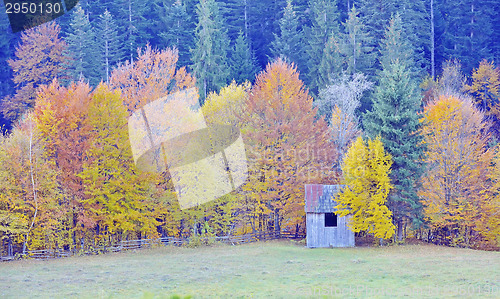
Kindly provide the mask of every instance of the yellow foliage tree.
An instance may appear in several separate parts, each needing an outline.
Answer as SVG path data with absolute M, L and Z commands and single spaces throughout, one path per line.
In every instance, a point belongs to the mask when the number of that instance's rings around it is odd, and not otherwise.
M 342 169 L 344 178 L 345 187 L 339 194 L 336 199 L 338 205 L 336 206 L 338 215 L 343 216 L 352 215 L 348 223 L 349 227 L 355 232 L 364 231 L 378 238 L 389 239 L 395 234 L 395 227 L 392 221 L 392 213 L 386 205 L 387 197 L 392 187 L 389 176 L 392 163 L 392 159 L 390 154 L 386 153 L 380 137 L 374 140 L 369 140 L 365 142 L 362 137 L 358 137 L 349 149 L 346 155 Z
M 62 230 L 63 222 L 68 221 L 57 202 L 61 200 L 60 187 L 56 176 L 57 172 L 53 170 L 53 162 L 46 159 L 43 144 L 37 131 L 31 114 L 28 114 L 13 130 L 11 134 L 5 137 L 0 135 L 0 239 L 7 242 L 7 254 L 12 255 L 14 246 L 23 244 L 23 250 L 30 249 L 52 248 L 64 245 L 67 240 Z M 0 255 L 3 250 L 0 246 Z
M 88 149 L 85 154 L 86 158 L 83 165 L 83 171 L 78 175 L 83 181 L 85 189 L 85 200 L 83 200 L 84 213 L 90 218 L 97 238 L 101 238 L 103 235 L 120 233 L 126 236 L 134 232 L 151 236 L 155 236 L 157 223 L 151 215 L 151 211 L 156 207 L 148 205 L 151 178 L 137 170 L 134 164 L 130 147 L 127 129 L 127 111 L 122 102 L 120 91 L 113 91 L 105 84 L 101 83 L 92 94 L 92 100 L 89 105 L 88 122 L 91 134 Z
M 465 85 L 465 89 L 473 95 L 478 106 L 488 115 L 494 115 L 500 118 L 500 107 L 499 103 L 500 91 L 500 71 L 496 69 L 494 63 L 484 60 L 480 62 L 479 67 L 473 72 L 471 85 Z
M 239 85 L 234 81 L 229 85 L 222 88 L 218 94 L 214 92 L 210 93 L 203 105 L 202 110 L 208 125 L 213 124 L 222 124 L 239 126 L 239 118 L 242 114 L 244 105 L 248 99 L 251 85 L 248 81 L 240 85 Z
M 202 107 L 202 109 L 207 125 L 217 131 L 217 125 L 225 125 L 239 128 L 242 126 L 241 117 L 244 112 L 244 106 L 249 97 L 251 86 L 249 82 L 238 84 L 234 81 L 229 85 L 222 88 L 219 93 L 213 92 L 209 94 Z M 202 212 L 203 220 L 219 235 L 235 234 L 233 230 L 236 224 L 237 219 L 236 215 L 241 215 L 241 203 L 245 198 L 235 191 L 230 193 L 214 201 L 204 205 Z M 223 136 L 223 132 L 215 132 L 215 136 L 220 137 L 216 139 L 222 140 L 227 137 Z M 246 164 L 246 160 L 241 162 Z M 200 219 L 197 223 L 201 223 Z
M 441 96 L 438 100 L 428 105 L 424 111 L 422 134 L 427 147 L 426 160 L 428 167 L 426 172 L 422 179 L 422 187 L 419 193 L 423 201 L 424 207 L 424 213 L 431 226 L 433 240 L 437 243 L 450 245 L 471 246 L 478 237 L 478 224 L 483 221 L 484 208 L 492 198 L 488 196 L 487 179 L 489 166 L 492 159 L 492 151 L 487 148 L 489 136 L 484 133 L 487 129 L 487 124 L 483 121 L 484 115 L 468 100 L 463 100 L 453 96 L 447 97 Z
M 479 67 L 473 72 L 471 85 L 465 85 L 464 88 L 473 96 L 477 106 L 486 116 L 494 122 L 496 126 L 490 127 L 497 137 L 500 137 L 500 132 L 498 126 L 500 123 L 500 69 L 496 68 L 493 62 L 489 63 L 488 61 L 484 60 L 480 62 Z
M 497 150 L 489 177 L 493 183 L 491 187 L 492 189 L 490 194 L 491 198 L 483 204 L 483 215 L 482 220 L 478 224 L 478 229 L 484 237 L 487 245 L 495 246 L 497 249 L 500 248 L 500 148 L 497 147 Z

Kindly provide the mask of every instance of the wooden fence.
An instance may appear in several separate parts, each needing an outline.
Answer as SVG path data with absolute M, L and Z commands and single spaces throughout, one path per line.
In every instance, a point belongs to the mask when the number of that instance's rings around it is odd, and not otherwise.
M 182 246 L 190 243 L 190 239 L 186 238 L 166 237 L 161 238 L 133 240 L 124 240 L 113 246 L 107 246 L 93 247 L 85 251 L 77 253 L 84 255 L 92 255 L 111 252 L 118 252 L 130 250 L 136 250 L 162 246 Z M 302 239 L 306 235 L 283 232 L 257 232 L 248 234 L 235 236 L 207 237 L 200 237 L 199 241 L 206 243 L 221 243 L 235 245 L 254 242 L 278 239 Z M 20 258 L 25 258 L 41 260 L 46 259 L 60 258 L 72 256 L 76 253 L 72 251 L 65 251 L 58 249 L 47 249 L 43 250 L 32 250 L 23 255 L 17 256 L 12 256 L 0 257 L 0 262 L 14 260 Z

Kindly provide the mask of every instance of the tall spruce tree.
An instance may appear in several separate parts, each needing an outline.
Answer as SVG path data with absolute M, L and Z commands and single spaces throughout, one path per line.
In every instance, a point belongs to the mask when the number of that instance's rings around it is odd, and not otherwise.
M 274 34 L 279 32 L 279 22 L 283 14 L 283 8 L 286 4 L 286 0 L 258 1 L 252 1 L 248 0 L 249 2 L 249 42 L 253 51 L 255 51 L 258 62 L 261 67 L 265 67 L 268 62 L 269 58 L 273 56 L 271 44 L 274 40 Z
M 494 61 L 499 62 L 500 62 L 500 41 L 500 28 L 500 14 L 498 13 L 497 13 L 493 15 L 492 19 L 493 29 L 493 33 L 490 40 L 491 42 L 491 48 L 493 53 L 493 57 Z M 500 11 L 500 1 L 496 1 L 496 2 L 492 4 L 491 11 L 496 11 L 496 12 Z
M 0 69 L 2 70 L 0 73 L 0 99 L 7 95 L 12 93 L 14 88 L 13 83 L 11 79 L 11 75 L 10 68 L 7 63 L 7 60 L 13 56 L 14 52 L 14 48 L 13 46 L 16 35 L 13 34 L 10 28 L 9 21 L 4 7 L 0 5 Z
M 345 68 L 348 74 L 353 74 L 359 72 L 367 74 L 373 74 L 373 67 L 376 56 L 376 54 L 372 45 L 372 38 L 368 32 L 368 29 L 359 16 L 358 10 L 353 6 L 349 13 L 348 18 L 343 24 L 344 30 L 343 38 L 340 50 L 344 58 L 345 64 Z
M 239 36 L 240 31 L 242 31 L 245 38 L 248 42 L 249 36 L 249 26 L 250 6 L 251 2 L 256 2 L 249 0 L 225 0 L 225 11 L 224 16 L 226 21 L 228 32 L 228 36 L 230 40 L 235 41 Z
M 242 31 L 241 31 L 237 38 L 234 46 L 230 60 L 230 65 L 231 73 L 230 78 L 234 79 L 238 83 L 242 83 L 247 80 L 252 82 L 255 78 L 255 74 L 259 71 L 256 60 Z
M 413 58 L 413 70 L 418 77 L 423 77 L 431 71 L 431 59 L 430 54 L 431 48 L 430 31 L 428 26 L 422 26 L 422 24 L 429 24 L 430 13 L 427 7 L 430 3 L 425 0 L 406 0 L 395 2 L 396 11 L 392 13 L 392 17 L 397 13 L 399 13 L 401 17 L 403 30 L 409 46 L 414 49 L 412 54 Z
M 151 25 L 151 20 L 146 19 L 146 13 L 148 10 L 150 4 L 148 1 L 136 0 L 119 0 L 119 10 L 117 20 L 119 20 L 118 24 L 122 29 L 125 55 L 126 59 L 132 62 L 137 55 L 137 49 L 146 45 L 151 37 L 149 27 L 155 27 Z
M 306 82 L 313 94 L 317 94 L 319 90 L 325 87 L 330 81 L 331 74 L 339 71 L 339 62 L 336 58 L 338 53 L 336 47 L 329 44 L 330 39 L 334 39 L 338 36 L 340 31 L 339 20 L 340 15 L 337 9 L 337 0 L 312 0 L 309 2 L 311 26 L 305 28 L 305 34 L 307 42 L 306 48 L 308 71 L 306 78 Z
M 97 41 L 99 44 L 99 50 L 102 64 L 101 71 L 101 76 L 105 82 L 109 83 L 110 74 L 113 67 L 120 63 L 123 57 L 122 47 L 122 43 L 118 35 L 118 29 L 113 17 L 110 12 L 106 9 L 103 14 L 99 16 L 99 21 L 97 25 Z
M 214 0 L 201 0 L 197 7 L 197 11 L 198 21 L 195 33 L 196 39 L 195 47 L 192 51 L 192 67 L 196 78 L 202 104 L 210 91 L 217 91 L 228 82 L 229 70 L 227 56 L 229 45 L 229 41 L 222 16 L 220 12 L 218 3 Z
M 492 46 L 490 42 L 494 33 L 495 10 L 493 10 L 494 4 L 484 1 L 456 0 L 458 1 L 444 1 L 439 3 L 438 8 L 443 13 L 443 33 L 438 40 L 438 49 L 444 60 L 457 59 L 461 62 L 467 73 L 471 73 L 474 67 L 476 67 L 482 59 L 492 59 L 493 55 L 491 51 Z
M 414 226 L 418 227 L 422 221 L 422 207 L 417 194 L 418 185 L 423 171 L 422 159 L 424 150 L 422 143 L 422 136 L 418 133 L 420 126 L 418 113 L 421 105 L 421 96 L 409 70 L 410 62 L 404 58 L 410 56 L 404 47 L 391 48 L 395 45 L 405 44 L 401 37 L 401 28 L 395 25 L 399 22 L 393 21 L 386 31 L 381 47 L 381 58 L 383 69 L 379 77 L 379 83 L 374 94 L 372 110 L 365 114 L 363 123 L 367 134 L 373 138 L 380 135 L 383 143 L 387 150 L 392 156 L 394 161 L 391 173 L 391 181 L 395 188 L 390 192 L 388 204 L 394 216 L 394 221 L 398 229 L 397 239 L 402 240 L 405 221 L 412 220 Z
M 66 39 L 68 46 L 64 56 L 70 57 L 67 69 L 69 79 L 75 81 L 84 80 L 88 80 L 91 85 L 96 86 L 101 78 L 98 71 L 98 60 L 96 60 L 98 49 L 96 41 L 96 36 L 94 28 L 90 24 L 89 19 L 81 5 L 77 5 L 73 12 L 68 35 Z
M 385 37 L 380 43 L 379 47 L 380 51 L 383 55 L 379 58 L 380 65 L 382 70 L 390 68 L 390 65 L 395 61 L 404 61 L 410 69 L 415 70 L 414 61 L 413 62 L 414 52 L 409 42 L 406 37 L 403 27 L 401 16 L 398 13 L 389 20 L 389 24 L 386 28 Z
M 162 6 L 159 8 L 160 12 L 159 14 L 164 30 L 159 34 L 163 47 L 176 47 L 178 51 L 179 55 L 178 65 L 182 67 L 190 64 L 190 49 L 194 47 L 194 37 L 193 33 L 195 28 L 195 24 L 191 17 L 187 12 L 185 1 L 175 0 L 171 4 L 164 1 Z
M 11 122 L 3 115 L 2 110 L 2 103 L 3 99 L 14 92 L 14 85 L 11 79 L 12 73 L 7 61 L 14 53 L 14 47 L 13 47 L 15 36 L 11 31 L 7 14 L 5 12 L 5 8 L 0 5 L 0 71 L 0 94 L 0 136 L 3 132 L 3 130 L 10 130 Z
M 413 59 L 414 61 L 414 70 L 420 75 L 424 75 L 425 69 L 429 67 L 429 63 L 428 59 L 430 52 L 429 30 L 421 24 L 429 23 L 425 20 L 427 19 L 426 3 L 422 0 L 362 0 L 357 2 L 359 6 L 360 17 L 370 33 L 373 39 L 371 41 L 370 46 L 376 49 L 384 38 L 384 34 L 386 26 L 392 16 L 399 13 L 403 21 L 402 24 L 408 42 L 415 50 Z
M 391 14 L 396 12 L 394 5 L 394 0 L 356 0 L 357 11 L 359 12 L 359 16 L 365 26 L 370 33 L 372 37 L 372 46 L 377 47 L 379 42 L 384 38 L 384 30 L 388 21 L 391 16 Z
M 283 11 L 283 16 L 279 22 L 279 34 L 274 33 L 275 40 L 271 43 L 271 51 L 274 57 L 280 57 L 290 63 L 293 62 L 302 74 L 306 68 L 306 64 L 304 60 L 303 41 L 303 32 L 299 28 L 299 21 L 295 11 L 294 5 L 293 5 L 291 0 L 287 0 L 287 4 Z

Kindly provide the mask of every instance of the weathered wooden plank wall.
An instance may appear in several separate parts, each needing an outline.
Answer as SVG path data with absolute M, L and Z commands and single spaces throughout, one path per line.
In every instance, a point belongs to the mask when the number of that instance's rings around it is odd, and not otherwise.
M 307 221 L 306 225 L 307 229 L 307 245 L 309 248 L 320 247 L 351 247 L 355 246 L 354 234 L 347 226 L 348 217 L 337 217 L 337 227 L 325 227 L 325 213 L 307 213 Z
M 336 204 L 334 200 L 335 195 L 339 192 L 342 186 L 338 185 L 305 185 L 306 232 L 307 232 L 306 240 L 308 248 L 321 247 L 351 247 L 355 246 L 354 233 L 348 228 L 347 223 L 350 216 L 342 217 L 337 217 L 337 227 L 325 227 L 325 213 L 334 213 Z

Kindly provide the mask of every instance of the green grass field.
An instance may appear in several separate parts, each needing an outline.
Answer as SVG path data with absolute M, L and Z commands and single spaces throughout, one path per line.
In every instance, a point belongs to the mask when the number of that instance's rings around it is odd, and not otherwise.
M 290 241 L 273 241 L 236 246 L 225 245 L 197 248 L 179 248 L 171 247 L 86 257 L 73 257 L 64 259 L 44 261 L 18 261 L 0 264 L 0 298 L 171 298 L 172 294 L 182 297 L 190 295 L 195 298 L 252 298 L 299 298 L 338 297 L 361 298 L 403 297 L 436 298 L 447 297 L 464 298 L 500 298 L 500 253 L 441 247 L 430 245 L 407 245 L 372 248 L 364 247 L 337 249 L 310 249 Z

